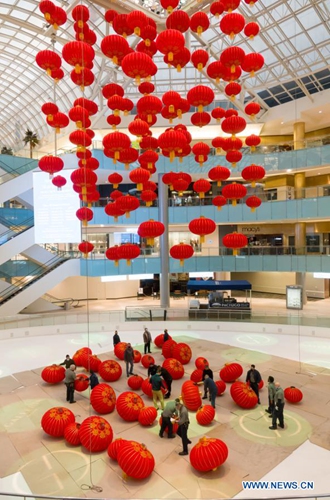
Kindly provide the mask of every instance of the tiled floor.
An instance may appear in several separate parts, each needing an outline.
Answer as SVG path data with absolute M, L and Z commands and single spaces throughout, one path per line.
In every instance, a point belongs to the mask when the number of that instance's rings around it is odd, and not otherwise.
M 185 378 L 173 383 L 173 398 L 180 394 L 182 381 L 187 380 L 194 367 L 193 360 L 200 355 L 206 356 L 218 379 L 219 370 L 225 362 L 237 360 L 246 369 L 254 361 L 266 381 L 270 373 L 285 387 L 295 385 L 303 390 L 304 400 L 297 406 L 285 404 L 285 430 L 273 431 L 268 429 L 270 421 L 264 411 L 268 395 L 264 388 L 261 394 L 262 405 L 250 411 L 241 410 L 231 399 L 228 384 L 226 393 L 216 401 L 216 416 L 214 422 L 206 428 L 198 425 L 194 413 L 190 411 L 189 435 L 194 446 L 203 435 L 218 437 L 229 447 L 229 458 L 216 472 L 200 473 L 191 468 L 189 457 L 180 457 L 181 445 L 179 437 L 171 440 L 158 438 L 159 427 L 157 423 L 149 428 L 123 421 L 116 412 L 105 416 L 114 429 L 114 435 L 143 442 L 154 455 L 157 464 L 150 478 L 141 482 L 123 478 L 118 464 L 109 459 L 106 452 L 90 455 L 79 446 L 74 448 L 66 444 L 64 439 L 52 439 L 41 430 L 40 419 L 49 407 L 66 405 L 64 384 L 53 386 L 45 384 L 40 377 L 42 366 L 61 361 L 67 352 L 71 353 L 88 342 L 94 352 L 104 360 L 115 357 L 110 350 L 111 337 L 104 333 L 91 334 L 88 339 L 85 334 L 26 338 L 1 342 L 0 410 L 0 490 L 47 495 L 106 498 L 210 498 L 283 496 L 283 491 L 242 491 L 242 480 L 306 480 L 315 482 L 314 494 L 329 493 L 330 487 L 324 464 L 329 459 L 330 441 L 330 382 L 328 364 L 329 340 L 320 338 L 304 338 L 298 347 L 296 338 L 282 335 L 265 335 L 225 332 L 218 333 L 207 332 L 207 323 L 203 340 L 197 332 L 184 333 L 174 332 L 175 338 L 188 342 L 193 349 L 193 359 L 185 368 Z M 77 404 L 73 407 L 77 422 L 94 413 L 89 404 L 89 393 L 76 393 Z M 117 394 L 127 389 L 126 376 L 111 384 Z M 142 335 L 138 326 L 139 333 L 131 336 L 135 348 L 143 349 L 137 342 Z M 156 362 L 162 363 L 163 358 L 159 349 L 152 347 Z M 134 370 L 145 377 L 146 371 L 140 364 Z M 88 489 L 93 485 L 101 486 L 103 492 Z M 303 459 L 295 457 L 310 457 L 307 468 Z M 285 495 L 297 494 L 296 490 L 286 490 Z M 152 405 L 151 400 L 143 396 L 146 405 Z

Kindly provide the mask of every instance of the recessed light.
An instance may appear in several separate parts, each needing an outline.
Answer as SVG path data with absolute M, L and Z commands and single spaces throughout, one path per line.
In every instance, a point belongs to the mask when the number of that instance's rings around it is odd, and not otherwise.
M 319 113 L 322 113 L 322 110 L 320 110 Z
M 318 175 L 321 175 L 319 171 Z
M 281 122 L 281 125 L 285 123 L 283 122 Z
M 292 169 L 287 169 L 287 172 L 292 172 Z

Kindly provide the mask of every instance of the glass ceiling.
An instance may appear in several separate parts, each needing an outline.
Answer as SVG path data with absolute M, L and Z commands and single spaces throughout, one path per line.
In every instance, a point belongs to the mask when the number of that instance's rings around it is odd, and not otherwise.
M 239 10 L 249 21 L 257 21 L 262 31 L 253 41 L 238 34 L 233 42 L 247 52 L 260 52 L 264 57 L 266 66 L 254 77 L 244 76 L 240 81 L 243 89 L 239 106 L 252 99 L 257 100 L 264 110 L 330 88 L 330 72 L 329 68 L 330 52 L 330 0 L 259 0 L 252 8 L 242 0 Z M 35 55 L 41 50 L 52 48 L 52 28 L 47 26 L 35 0 L 6 0 L 0 2 L 0 87 L 1 103 L 0 126 L 0 147 L 5 146 L 18 150 L 22 148 L 22 138 L 27 127 L 36 132 L 41 139 L 49 134 L 50 130 L 40 109 L 43 103 L 54 98 L 54 82 L 35 63 Z M 127 96 L 136 101 L 140 95 L 134 83 L 129 79 L 100 52 L 100 41 L 110 31 L 104 20 L 105 9 L 114 8 L 119 12 L 128 13 L 138 7 L 156 20 L 160 30 L 165 28 L 165 14 L 157 0 L 118 0 L 112 5 L 106 0 L 95 0 L 91 2 L 82 2 L 90 8 L 91 16 L 88 24 L 97 34 L 96 55 L 94 66 L 95 84 L 85 89 L 85 97 L 99 103 L 100 114 L 109 114 L 106 103 L 101 101 L 101 88 L 110 81 L 115 81 L 125 87 Z M 209 84 L 215 91 L 217 100 L 225 100 L 222 83 L 217 85 L 189 64 L 179 73 L 173 68 L 168 68 L 160 54 L 153 58 L 159 69 L 153 81 L 156 87 L 156 93 L 159 97 L 170 87 L 184 94 L 193 86 L 199 83 Z M 191 33 L 186 39 L 186 46 L 192 51 L 200 47 L 209 51 L 211 61 L 218 59 L 220 52 L 232 43 L 228 37 L 224 37 L 219 28 L 219 20 L 212 16 L 210 29 L 200 36 Z M 70 77 L 71 68 L 64 61 L 62 66 L 66 75 L 56 87 L 56 101 L 61 111 L 67 113 L 75 99 L 81 96 L 80 88 L 72 83 Z M 73 23 L 70 14 L 74 6 L 81 2 L 68 0 L 60 4 L 68 13 L 68 22 L 56 32 L 55 49 L 60 54 L 63 44 L 74 39 Z M 180 6 L 191 15 L 197 11 L 209 12 L 210 1 L 200 3 L 182 0 Z M 127 39 L 132 47 L 136 42 L 136 37 Z

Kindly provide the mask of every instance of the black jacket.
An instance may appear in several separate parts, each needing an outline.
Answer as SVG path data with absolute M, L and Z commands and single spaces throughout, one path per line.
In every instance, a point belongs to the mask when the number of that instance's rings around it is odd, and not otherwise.
M 66 369 L 70 368 L 71 365 L 76 365 L 76 364 L 73 359 L 69 358 L 70 359 L 65 359 L 64 362 L 60 363 L 60 365 L 58 366 L 60 366 L 64 365 Z
M 161 370 L 161 375 L 165 382 L 170 381 L 171 383 L 173 379 L 170 373 L 166 369 L 162 367 Z
M 209 375 L 209 376 L 213 381 L 213 371 L 210 369 L 204 369 L 203 372 L 202 381 L 206 380 L 205 379 L 205 375 Z
M 163 338 L 164 342 L 168 341 L 169 340 L 169 336 L 168 332 L 164 332 L 164 337 Z
M 156 374 L 158 366 L 154 364 L 152 365 L 150 365 L 148 369 L 148 377 L 150 377 Z
M 118 334 L 119 333 L 115 334 L 114 333 L 113 340 L 113 344 L 114 346 L 118 344 L 119 342 L 120 344 L 120 338 Z
M 262 379 L 259 371 L 255 369 L 254 370 L 250 369 L 247 373 L 246 380 L 246 382 L 251 382 L 250 378 L 251 374 L 252 371 L 254 375 L 255 384 L 256 383 L 260 383 Z

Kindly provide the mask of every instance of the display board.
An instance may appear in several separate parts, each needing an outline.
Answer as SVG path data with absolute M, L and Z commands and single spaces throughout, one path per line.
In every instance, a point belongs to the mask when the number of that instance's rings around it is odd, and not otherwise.
M 73 191 L 70 176 L 73 170 L 64 170 L 59 174 L 67 179 L 67 184 L 60 189 L 53 185 L 48 175 L 43 172 L 33 172 L 33 179 L 34 218 L 35 234 L 35 242 L 40 244 L 43 243 L 77 243 L 81 242 L 81 223 L 76 216 L 76 212 L 80 207 L 80 202 L 79 195 Z
M 302 292 L 302 287 L 297 285 L 286 286 L 286 305 L 287 309 L 302 309 L 303 307 Z

